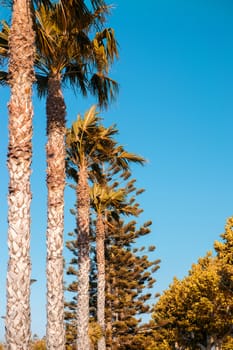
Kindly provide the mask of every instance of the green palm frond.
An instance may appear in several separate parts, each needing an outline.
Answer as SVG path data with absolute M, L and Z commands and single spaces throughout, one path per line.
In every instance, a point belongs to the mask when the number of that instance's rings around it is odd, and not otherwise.
M 68 57 L 72 57 L 72 59 L 76 61 L 76 62 L 82 60 L 83 64 L 87 64 L 90 55 L 90 51 L 91 43 L 90 39 L 85 31 L 85 27 L 84 29 L 76 31 L 76 28 L 74 34 L 73 32 L 69 33 L 68 40 L 68 45 L 67 49 Z
M 0 71 L 0 85 L 2 86 L 6 86 L 8 84 L 7 80 L 8 76 L 8 73 L 4 71 Z
M 4 7 L 8 8 L 12 8 L 13 2 L 13 0 L 0 0 L 0 5 L 2 5 Z
M 88 86 L 88 81 L 86 76 L 85 67 L 82 63 L 80 65 L 76 63 L 71 63 L 65 67 L 65 71 L 63 75 L 63 79 L 62 80 L 65 85 L 69 85 L 73 88 L 74 92 L 79 92 L 79 88 L 80 89 L 83 96 L 87 96 Z
M 103 176 L 103 172 L 102 169 L 101 164 L 96 163 L 98 162 L 93 162 L 90 166 L 89 174 L 89 178 L 92 183 L 96 183 L 95 182 L 102 184 L 100 183 L 105 183 L 105 180 Z
M 146 161 L 144 158 L 136 154 L 125 151 L 125 150 L 122 145 L 117 145 L 114 149 L 114 157 L 111 158 L 109 162 L 110 165 L 109 170 L 110 171 L 114 174 L 121 172 L 121 177 L 125 180 L 126 180 L 130 177 L 131 173 L 129 169 L 130 169 L 130 163 L 134 163 L 142 165 L 144 165 Z
M 77 170 L 73 167 L 71 167 L 69 166 L 69 162 L 66 162 L 66 175 L 69 176 L 67 177 L 72 179 L 76 182 L 78 182 L 78 174 Z
M 99 185 L 101 184 L 94 183 L 90 190 L 90 194 L 91 202 L 97 212 L 102 213 L 104 213 L 105 209 L 114 207 L 119 207 L 125 200 L 126 194 L 124 190 L 123 189 L 113 190 L 112 188 L 105 185 L 105 186 Z
M 38 6 L 42 4 L 43 6 L 48 7 L 52 6 L 53 1 L 49 0 L 34 0 L 33 2 Z
M 98 214 L 106 214 L 106 210 L 114 220 L 119 220 L 121 215 L 132 216 L 130 215 L 137 216 L 143 211 L 139 207 L 137 203 L 135 203 L 135 198 L 132 202 L 128 197 L 128 193 L 127 188 L 115 188 L 106 184 L 102 185 L 97 183 L 94 183 L 90 190 L 91 205 L 95 210 Z
M 118 91 L 118 84 L 113 80 L 106 76 L 110 65 L 117 56 L 117 45 L 112 28 L 98 30 L 94 40 L 96 44 L 94 45 L 90 35 L 94 33 L 93 28 L 97 28 L 95 23 L 99 23 L 101 28 L 104 16 L 109 13 L 109 8 L 104 1 L 95 1 L 94 10 L 89 9 L 83 0 L 61 0 L 57 2 L 49 1 L 36 2 L 36 9 L 34 12 L 34 27 L 36 35 L 36 51 L 35 66 L 36 76 L 39 77 L 37 90 L 40 97 L 44 96 L 48 91 L 44 84 L 49 80 L 42 77 L 59 74 L 61 75 L 64 86 L 70 86 L 74 91 L 86 96 L 88 92 L 97 97 L 99 105 L 105 107 L 116 98 Z M 6 22 L 2 22 L 0 34 L 0 64 L 4 64 L 4 58 L 8 59 L 8 45 L 9 27 Z
M 109 12 L 111 7 L 103 1 L 98 6 L 88 7 L 83 0 L 60 0 L 60 5 L 62 6 L 57 6 L 56 16 L 59 21 L 56 21 L 67 28 L 68 25 L 71 29 L 75 26 L 78 30 L 82 30 L 86 27 L 86 30 L 93 28 L 100 29 L 106 20 L 106 16 Z M 61 21 L 62 17 L 64 19 Z
M 83 0 L 60 0 L 61 7 L 57 7 L 57 13 L 59 16 L 59 20 L 61 17 L 61 13 L 63 14 L 64 18 L 67 18 L 67 22 L 72 21 L 72 19 L 78 20 L 79 24 L 83 20 L 85 21 L 87 16 L 91 13 Z
M 95 52 L 97 56 L 103 56 L 103 61 L 109 62 L 113 62 L 115 58 L 118 58 L 118 46 L 117 42 L 115 38 L 114 30 L 111 28 L 106 28 L 100 32 L 96 33 L 95 37 L 93 40 L 94 47 L 95 49 L 94 54 Z M 102 72 L 103 69 L 98 70 Z
M 96 106 L 94 105 L 85 113 L 83 121 L 83 128 L 82 135 L 85 131 L 87 134 L 97 126 L 98 119 L 96 110 Z
M 1 26 L 2 30 L 0 32 L 0 57 L 3 58 L 7 58 L 8 56 L 9 47 L 8 43 L 9 35 L 10 28 L 6 21 L 1 21 Z
M 43 58 L 46 62 L 51 67 L 52 63 L 57 56 L 59 52 L 59 48 L 61 48 L 61 42 L 62 36 L 58 28 L 56 23 L 53 18 L 54 9 L 47 9 L 42 5 L 36 12 L 36 32 L 37 52 L 38 56 Z
M 103 0 L 91 0 L 92 6 L 95 8 L 97 8 L 105 5 L 105 1 Z
M 109 28 L 105 28 L 102 32 L 97 32 L 94 39 L 93 40 L 93 60 L 97 68 L 97 71 L 101 74 L 108 73 L 109 69 L 109 64 L 112 64 L 115 58 L 118 58 L 118 54 L 117 43 L 115 38 L 113 29 Z
M 9 46 L 8 44 L 9 32 L 10 29 L 6 21 L 1 21 L 0 41 L 0 42 L 0 66 L 4 69 L 1 71 L 0 72 L 0 85 L 4 86 L 7 85 L 7 78 L 8 74 L 6 71 L 7 69 L 6 62 L 8 58 Z
M 101 123 L 102 119 L 96 110 L 96 106 L 92 106 L 85 114 L 83 118 L 78 114 L 77 120 L 73 123 L 71 128 L 67 130 L 66 140 L 67 150 L 70 162 L 78 167 L 85 163 L 91 173 L 90 178 L 92 181 L 95 177 L 99 182 L 103 182 L 103 176 L 106 176 L 101 168 L 106 163 L 108 168 L 108 172 L 110 176 L 118 173 L 122 174 L 122 178 L 126 180 L 130 175 L 129 167 L 130 163 L 137 163 L 142 165 L 145 163 L 145 159 L 138 155 L 126 151 L 123 146 L 119 145 L 114 138 L 118 131 L 115 125 L 108 127 L 104 127 Z M 133 191 L 134 189 L 133 185 L 131 181 L 127 189 Z
M 146 160 L 142 157 L 133 153 L 128 152 L 126 151 L 122 148 L 118 154 L 117 157 L 118 160 L 119 158 L 119 161 L 123 161 L 123 160 L 128 163 L 129 162 L 139 163 L 140 165 L 144 165 L 145 161 Z
M 40 75 L 41 74 L 36 74 L 36 87 L 39 98 L 44 97 L 47 95 L 48 91 L 48 76 Z
M 92 106 L 85 114 L 83 119 L 79 114 L 77 120 L 73 123 L 71 128 L 67 130 L 66 141 L 67 147 L 70 154 L 70 158 L 73 162 L 78 159 L 82 164 L 86 156 L 90 155 L 91 152 L 94 146 L 95 140 L 94 138 L 95 134 L 96 127 L 99 121 L 99 118 L 96 112 L 96 106 Z
M 119 87 L 117 82 L 111 79 L 110 78 L 98 73 L 94 73 L 90 81 L 89 87 L 90 91 L 93 95 L 98 97 L 98 102 L 100 107 L 107 107 L 109 103 L 115 100 L 117 95 L 119 91 Z

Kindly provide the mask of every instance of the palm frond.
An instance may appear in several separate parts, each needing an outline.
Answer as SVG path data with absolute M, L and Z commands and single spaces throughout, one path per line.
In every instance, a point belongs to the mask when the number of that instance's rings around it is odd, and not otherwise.
M 48 76 L 40 75 L 41 74 L 36 74 L 36 79 L 35 86 L 36 84 L 37 91 L 39 98 L 45 97 L 47 95 L 48 91 Z
M 6 21 L 1 21 L 1 25 L 2 29 L 0 32 L 0 57 L 3 58 L 8 58 L 9 45 L 8 40 L 9 42 L 9 34 L 10 28 Z
M 103 186 L 97 183 L 94 183 L 90 190 L 90 196 L 92 204 L 93 205 L 97 212 L 103 212 L 108 208 L 116 207 L 120 207 L 125 200 L 126 192 L 122 189 L 114 190 L 110 187 L 105 185 L 106 186 Z
M 0 85 L 2 86 L 6 86 L 8 83 L 8 78 L 7 80 L 8 76 L 8 73 L 4 71 L 0 71 Z
M 53 1 L 47 0 L 33 0 L 34 4 L 36 4 L 38 6 L 42 5 L 46 7 L 51 7 L 53 3 Z
M 46 84 L 48 81 L 47 77 L 51 74 L 61 74 L 63 84 L 73 87 L 74 91 L 86 96 L 88 92 L 97 97 L 99 106 L 106 108 L 108 104 L 114 100 L 118 92 L 118 84 L 107 76 L 105 75 L 108 71 L 109 66 L 117 56 L 117 49 L 113 29 L 102 29 L 105 17 L 109 13 L 110 7 L 103 1 L 97 0 L 89 2 L 89 9 L 83 0 L 61 0 L 58 2 L 44 0 L 31 2 L 36 7 L 32 10 L 34 22 L 34 28 L 36 35 L 36 48 L 35 69 L 38 85 L 37 90 L 40 97 L 44 96 L 47 92 Z M 8 59 L 8 45 L 9 27 L 6 22 L 2 22 L 0 36 L 0 63 L 4 66 L 4 58 Z M 97 23 L 101 27 L 96 36 L 96 49 L 93 45 L 90 35 L 93 28 L 97 28 Z M 2 85 L 4 82 L 4 75 L 2 75 Z M 93 73 L 97 67 L 97 73 Z
M 89 37 L 85 31 L 83 30 L 78 30 L 76 33 L 76 29 L 70 33 L 68 39 L 68 56 L 69 58 L 73 58 L 74 60 L 79 62 L 82 57 L 82 60 L 81 60 L 83 64 L 88 62 L 92 45 L 92 43 Z
M 100 75 L 101 74 L 108 73 L 109 69 L 109 65 L 112 64 L 115 58 L 118 58 L 118 54 L 117 43 L 115 38 L 113 29 L 109 28 L 105 28 L 102 32 L 97 32 L 94 38 L 92 43 L 93 45 L 93 61 L 95 64 Z
M 0 0 L 0 5 L 2 5 L 4 7 L 8 8 L 12 8 L 13 2 L 13 0 Z
M 106 209 L 111 217 L 115 220 L 119 221 L 121 215 L 132 216 L 130 215 L 137 216 L 143 211 L 139 207 L 137 203 L 132 202 L 131 199 L 127 199 L 128 192 L 126 188 L 116 188 L 112 186 L 107 185 L 106 183 L 103 185 L 96 183 L 90 188 L 90 192 L 91 204 L 98 214 L 106 214 Z
M 114 30 L 111 28 L 105 28 L 100 32 L 96 33 L 94 40 L 93 38 L 94 47 L 96 51 L 97 56 L 101 56 L 100 55 L 104 56 L 104 61 L 113 62 L 115 58 L 118 58 L 118 46 L 117 42 L 115 38 Z M 100 50 L 100 53 L 98 53 L 98 50 Z M 103 69 L 99 70 L 102 71 Z
M 83 0 L 60 0 L 59 4 L 56 6 L 56 10 L 55 14 L 57 23 L 64 29 L 65 28 L 69 30 L 75 28 L 78 30 L 89 29 L 90 25 L 92 25 L 97 15 L 93 14 L 91 10 L 87 6 Z
M 85 68 L 85 66 L 81 63 L 80 65 L 76 63 L 71 63 L 65 67 L 65 71 L 63 74 L 63 81 L 65 84 L 69 84 L 73 89 L 75 92 L 79 90 L 80 89 L 83 96 L 87 96 L 88 86 L 88 81 L 86 77 Z
M 56 57 L 56 52 L 58 44 L 57 37 L 59 36 L 59 32 L 56 31 L 56 23 L 52 18 L 53 10 L 51 9 L 49 10 L 42 6 L 36 11 L 36 35 L 37 49 L 39 52 L 39 56 L 50 58 Z
M 102 107 L 107 108 L 108 104 L 116 99 L 116 97 L 119 91 L 119 87 L 117 82 L 109 78 L 98 73 L 95 73 L 90 80 L 89 88 L 91 93 L 98 98 L 98 103 L 100 107 Z
M 124 159 L 125 161 L 130 162 L 139 163 L 140 165 L 144 165 L 146 161 L 143 157 L 140 156 L 133 153 L 128 152 L 122 149 L 121 150 L 117 156 L 118 159 L 120 160 Z
M 103 182 L 104 182 L 103 172 L 101 167 L 100 164 L 96 163 L 92 163 L 90 166 L 89 177 L 91 182 L 92 181 L 94 183 L 96 181 L 101 184 Z
M 92 7 L 93 6 L 96 10 L 96 8 L 101 7 L 105 5 L 105 1 L 103 0 L 91 0 Z
M 67 177 L 72 179 L 77 183 L 78 181 L 78 174 L 77 169 L 76 169 L 72 166 L 70 166 L 69 161 L 67 158 L 66 163 L 66 175 L 69 176 Z

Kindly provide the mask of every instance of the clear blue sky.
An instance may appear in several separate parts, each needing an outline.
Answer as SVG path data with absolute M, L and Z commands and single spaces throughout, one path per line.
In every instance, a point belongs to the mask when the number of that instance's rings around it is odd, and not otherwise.
M 115 0 L 110 24 L 114 29 L 120 45 L 120 59 L 112 69 L 111 74 L 120 84 L 119 98 L 104 115 L 107 124 L 117 123 L 120 132 L 119 141 L 131 151 L 142 155 L 149 161 L 144 168 L 136 167 L 133 174 L 138 181 L 138 186 L 147 190 L 139 199 L 144 212 L 140 219 L 141 224 L 150 218 L 153 222 L 153 233 L 141 243 L 146 245 L 155 244 L 157 248 L 153 257 L 162 259 L 160 271 L 156 274 L 157 281 L 154 292 L 160 292 L 168 287 L 174 276 L 181 278 L 187 273 L 192 263 L 212 249 L 213 243 L 224 230 L 225 219 L 233 214 L 232 198 L 233 194 L 233 164 L 232 159 L 233 145 L 233 4 L 231 0 L 159 0 L 135 1 Z M 34 140 L 34 153 L 32 183 L 33 198 L 32 211 L 32 236 L 31 251 L 33 267 L 32 277 L 38 280 L 32 287 L 32 332 L 42 336 L 45 332 L 45 240 L 46 218 L 45 155 L 45 118 L 44 101 L 40 104 L 35 97 Z M 7 255 L 7 174 L 6 163 L 7 141 L 7 108 L 8 92 L 1 87 L 1 119 L 0 158 L 1 179 L 0 184 L 0 204 L 1 210 L 0 221 L 1 233 L 0 256 L 0 315 L 5 315 L 5 286 Z M 68 126 L 79 112 L 83 113 L 93 103 L 93 99 L 84 100 L 65 92 L 68 109 Z M 73 218 L 69 214 L 69 210 L 73 205 L 74 196 L 67 190 L 66 197 L 66 225 L 65 234 L 74 228 Z M 4 323 L 0 320 L 0 338 L 4 333 Z

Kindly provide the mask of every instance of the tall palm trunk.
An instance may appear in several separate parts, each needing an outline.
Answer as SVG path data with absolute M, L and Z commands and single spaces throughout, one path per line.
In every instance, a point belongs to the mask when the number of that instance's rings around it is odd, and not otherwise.
M 87 168 L 84 164 L 79 169 L 77 189 L 77 218 L 78 240 L 78 289 L 77 312 L 77 330 L 78 334 L 77 341 L 77 346 L 78 350 L 90 350 L 90 344 L 88 332 L 89 324 L 89 280 L 90 268 L 89 245 L 89 233 L 90 217 L 89 219 L 90 211 L 90 199 Z
M 31 193 L 30 184 L 32 149 L 32 121 L 33 111 L 31 98 L 32 92 L 32 85 L 34 78 L 33 68 L 35 51 L 34 44 L 34 36 L 31 13 L 30 0 L 15 0 L 13 4 L 13 9 L 12 26 L 9 39 L 10 57 L 9 67 L 11 94 L 9 105 L 9 134 L 8 157 L 9 183 L 8 206 L 8 243 L 9 255 L 7 279 L 7 300 L 6 323 L 6 333 L 7 349 L 22 350 L 29 349 L 29 343 L 31 334 L 30 317 L 30 279 L 31 273 L 30 250 L 30 213 Z
M 99 213 L 97 217 L 96 230 L 96 241 L 97 263 L 97 283 L 98 287 L 97 292 L 97 320 L 103 332 L 103 336 L 99 339 L 98 344 L 98 350 L 106 350 L 105 331 L 105 249 L 104 245 L 105 239 L 105 228 L 102 213 Z
M 65 126 L 65 120 L 66 110 L 61 88 L 60 75 L 50 77 L 49 79 L 47 103 L 46 107 L 47 111 L 47 134 L 48 138 L 47 145 L 47 183 L 48 193 L 47 226 L 47 331 L 47 350 L 64 350 L 65 345 L 64 312 L 64 296 L 63 273 L 63 242 L 64 220 L 64 198 L 65 176 L 65 148 L 64 144 Z
M 111 350 L 112 348 L 112 317 L 113 319 L 112 312 L 112 302 L 111 298 L 112 292 L 111 287 L 111 283 L 108 279 L 106 288 L 107 292 L 107 297 L 108 295 L 106 302 L 107 313 L 106 328 L 106 346 L 107 350 Z M 109 273 L 111 268 L 107 271 L 107 275 Z M 110 265 L 111 267 L 111 264 Z

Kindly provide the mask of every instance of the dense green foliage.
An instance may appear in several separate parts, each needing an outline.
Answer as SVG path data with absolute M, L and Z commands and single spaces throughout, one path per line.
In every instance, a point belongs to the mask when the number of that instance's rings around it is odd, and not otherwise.
M 153 287 L 155 280 L 153 276 L 158 267 L 159 260 L 151 261 L 146 254 L 142 254 L 144 250 L 135 248 L 136 241 L 139 237 L 150 234 L 150 228 L 151 222 L 146 223 L 138 229 L 135 221 L 125 223 L 122 219 L 120 222 L 112 221 L 112 228 L 109 232 L 106 242 L 106 306 L 105 310 L 106 318 L 106 337 L 108 349 L 130 349 L 137 349 L 139 340 L 142 336 L 142 331 L 139 317 L 151 312 L 150 306 L 147 302 L 151 296 L 149 289 Z M 66 303 L 66 315 L 67 345 L 74 342 L 76 336 L 75 317 L 76 299 L 74 296 L 72 301 Z M 90 321 L 96 320 L 96 269 L 97 269 L 94 250 L 95 246 L 93 241 L 92 266 L 92 271 L 90 281 Z M 76 244 L 75 233 L 73 233 L 74 240 L 67 242 L 67 246 L 71 251 L 74 256 L 67 271 L 69 275 L 74 275 L 75 279 L 77 272 L 74 266 L 77 264 L 76 251 Z M 77 283 L 73 282 L 66 288 L 71 292 L 76 292 L 77 287 Z M 154 247 L 149 247 L 149 255 L 154 249 Z
M 214 246 L 217 253 L 218 258 L 221 264 L 221 269 L 220 267 L 219 273 L 221 277 L 221 286 L 225 291 L 225 292 L 230 294 L 231 296 L 233 293 L 233 217 L 230 217 L 227 221 L 225 227 L 225 231 L 221 236 L 223 239 L 223 241 L 216 241 Z
M 182 280 L 175 278 L 169 288 L 163 294 L 154 307 L 152 327 L 155 344 L 157 349 L 185 349 L 190 350 L 203 349 L 232 349 L 233 325 L 233 310 L 232 287 L 233 274 L 232 265 L 232 227 L 233 219 L 229 217 L 225 229 L 225 233 L 221 235 L 223 242 L 215 242 L 215 248 L 218 256 L 213 256 L 209 252 L 204 258 L 200 258 L 197 264 L 193 265 L 187 277 Z

